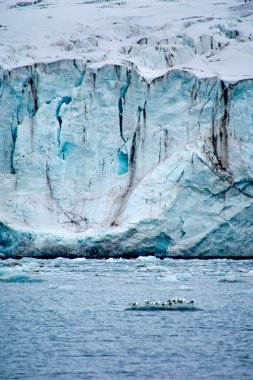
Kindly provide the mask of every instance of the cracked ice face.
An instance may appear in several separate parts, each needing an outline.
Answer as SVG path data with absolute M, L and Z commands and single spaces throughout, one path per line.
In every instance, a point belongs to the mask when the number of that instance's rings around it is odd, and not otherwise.
M 252 141 L 250 133 L 252 122 L 251 113 L 252 89 L 248 81 L 228 85 L 218 78 L 200 79 L 186 72 L 174 71 L 148 84 L 138 73 L 121 66 L 108 65 L 93 72 L 81 62 L 63 61 L 47 66 L 42 64 L 35 67 L 24 67 L 12 72 L 2 80 L 3 99 L 9 99 L 8 105 L 1 103 L 4 123 L 1 128 L 4 144 L 1 148 L 3 183 L 1 188 L 2 216 L 13 228 L 2 227 L 1 243 L 8 251 L 23 254 L 32 250 L 46 255 L 60 250 L 62 254 L 82 254 L 101 256 L 109 254 L 132 255 L 139 253 L 155 253 L 162 256 L 167 255 L 209 255 L 211 245 L 218 256 L 233 252 L 234 239 L 240 239 L 244 255 L 249 253 L 248 248 L 251 225 L 247 223 L 251 211 L 252 183 L 251 156 L 246 153 Z M 238 125 L 238 106 L 246 116 L 244 123 L 244 135 Z M 36 78 L 36 87 L 32 90 L 30 78 Z M 227 251 L 223 248 L 225 239 L 230 242 Z

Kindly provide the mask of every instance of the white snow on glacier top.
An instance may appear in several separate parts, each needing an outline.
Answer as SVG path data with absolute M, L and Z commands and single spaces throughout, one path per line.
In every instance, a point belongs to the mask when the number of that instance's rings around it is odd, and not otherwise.
M 0 65 L 4 70 L 37 62 L 47 62 L 66 58 L 85 59 L 92 65 L 103 65 L 107 63 L 123 63 L 130 67 L 134 67 L 148 80 L 163 74 L 172 68 L 177 68 L 192 71 L 195 75 L 211 77 L 217 75 L 228 81 L 237 81 L 244 78 L 253 78 L 253 0 L 247 0 L 21 0 L 0 0 Z

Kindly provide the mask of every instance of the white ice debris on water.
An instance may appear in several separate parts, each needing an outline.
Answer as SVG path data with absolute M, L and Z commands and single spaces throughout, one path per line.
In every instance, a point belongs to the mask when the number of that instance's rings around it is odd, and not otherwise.
M 84 0 L 77 2 L 66 0 L 34 0 L 26 1 L 8 0 L 0 3 L 0 258 L 29 256 L 42 257 L 132 257 L 151 254 L 160 257 L 253 257 L 253 27 L 253 1 L 188 0 Z

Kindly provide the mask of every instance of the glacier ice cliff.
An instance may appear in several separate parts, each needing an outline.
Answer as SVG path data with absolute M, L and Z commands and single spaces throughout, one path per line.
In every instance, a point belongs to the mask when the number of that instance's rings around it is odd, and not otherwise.
M 224 257 L 245 258 L 253 257 L 253 82 L 251 78 L 228 83 L 217 76 L 198 77 L 186 70 L 172 69 L 160 77 L 147 81 L 133 66 L 112 64 L 90 65 L 84 60 L 66 59 L 46 64 L 42 63 L 1 71 L 0 90 L 0 258 L 25 256 L 44 257 L 66 256 L 107 257 L 128 257 L 151 254 L 161 257 Z

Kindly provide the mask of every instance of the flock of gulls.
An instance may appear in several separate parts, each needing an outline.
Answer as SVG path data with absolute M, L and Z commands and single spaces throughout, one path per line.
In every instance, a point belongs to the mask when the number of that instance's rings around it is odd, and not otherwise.
M 197 310 L 197 309 L 194 304 L 194 300 L 189 301 L 183 298 L 174 298 L 170 299 L 167 299 L 169 300 L 163 302 L 159 301 L 145 301 L 144 304 L 139 304 L 136 302 L 133 303 L 130 308 L 126 309 L 129 310 L 142 310 L 146 311 L 151 310 Z

